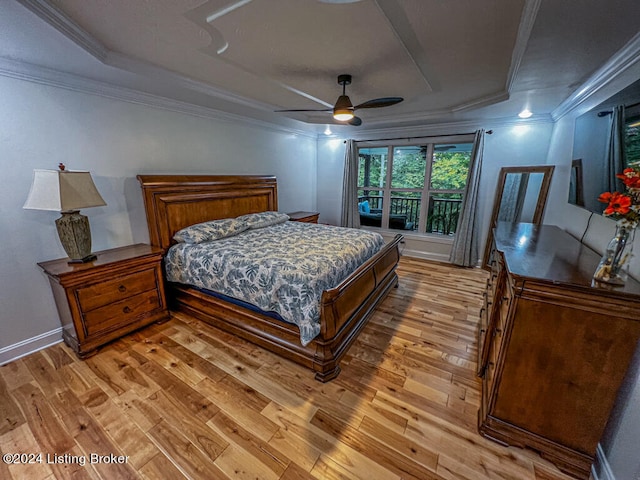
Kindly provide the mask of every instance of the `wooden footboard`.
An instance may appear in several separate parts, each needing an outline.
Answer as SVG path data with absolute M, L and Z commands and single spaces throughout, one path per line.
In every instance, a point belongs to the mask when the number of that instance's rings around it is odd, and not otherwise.
M 370 259 L 337 287 L 323 292 L 321 306 L 321 333 L 316 341 L 317 347 L 313 366 L 318 380 L 327 381 L 337 376 L 340 370 L 339 362 L 364 326 L 376 307 L 386 295 L 391 287 L 397 286 L 398 279 L 395 269 L 400 258 L 399 245 L 403 238 L 402 235 L 396 235 L 378 254 Z

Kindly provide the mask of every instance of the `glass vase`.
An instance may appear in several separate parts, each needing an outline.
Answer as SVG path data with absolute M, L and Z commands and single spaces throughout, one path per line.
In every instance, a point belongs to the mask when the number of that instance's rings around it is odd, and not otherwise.
M 593 281 L 613 285 L 623 285 L 627 279 L 629 262 L 632 254 L 632 250 L 633 242 L 630 236 L 633 229 L 627 225 L 617 224 L 615 235 L 610 241 L 605 251 L 593 276 Z

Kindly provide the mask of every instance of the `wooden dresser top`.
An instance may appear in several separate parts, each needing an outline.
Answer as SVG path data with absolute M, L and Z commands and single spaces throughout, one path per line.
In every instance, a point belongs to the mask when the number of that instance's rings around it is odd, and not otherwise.
M 601 286 L 592 286 L 592 276 L 600 260 L 601 256 L 557 226 L 520 223 L 515 224 L 500 222 L 495 230 L 496 249 L 503 253 L 509 272 L 514 275 L 526 279 L 547 281 L 552 283 L 588 289 L 598 294 L 608 293 L 637 296 L 640 301 L 640 283 L 630 277 L 623 287 Z

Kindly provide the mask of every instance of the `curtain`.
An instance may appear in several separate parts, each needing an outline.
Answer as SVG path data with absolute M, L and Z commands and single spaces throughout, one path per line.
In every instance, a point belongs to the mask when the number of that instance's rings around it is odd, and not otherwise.
M 614 107 L 612 114 L 612 119 L 605 166 L 605 187 L 603 191 L 613 192 L 615 191 L 624 192 L 624 186 L 623 182 L 615 177 L 616 174 L 622 173 L 625 163 L 624 152 L 625 130 L 625 111 L 624 104 Z
M 476 131 L 469 169 L 464 195 L 457 226 L 456 233 L 449 260 L 452 264 L 462 266 L 472 267 L 477 265 L 479 260 L 479 251 L 478 238 L 479 232 L 477 210 L 477 204 L 481 171 L 483 151 L 484 147 L 484 129 Z
M 343 190 L 341 216 L 341 227 L 360 228 L 360 220 L 358 208 L 358 196 L 357 192 L 358 174 L 358 156 L 357 145 L 355 141 L 351 139 L 346 141 L 343 183 Z

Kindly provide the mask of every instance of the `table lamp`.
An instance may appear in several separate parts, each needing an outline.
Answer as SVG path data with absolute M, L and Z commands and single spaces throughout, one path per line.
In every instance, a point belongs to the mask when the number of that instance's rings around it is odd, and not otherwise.
M 91 253 L 91 234 L 88 218 L 79 213 L 79 209 L 100 206 L 106 206 L 105 202 L 97 190 L 89 172 L 83 171 L 68 171 L 61 162 L 58 170 L 47 170 L 35 169 L 30 191 L 23 208 L 28 209 L 58 211 L 63 215 L 55 221 L 60 240 L 65 251 L 70 259 L 69 263 L 83 263 L 93 260 L 97 257 Z

